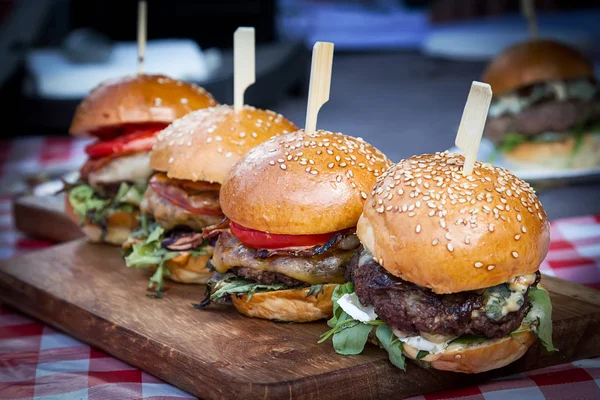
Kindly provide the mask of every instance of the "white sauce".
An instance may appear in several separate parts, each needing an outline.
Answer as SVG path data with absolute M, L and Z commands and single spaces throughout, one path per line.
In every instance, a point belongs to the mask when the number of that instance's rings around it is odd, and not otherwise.
M 401 331 L 394 330 L 393 332 L 399 340 L 416 349 L 426 351 L 432 354 L 438 354 L 443 352 L 448 346 L 449 342 L 455 339 L 455 337 L 448 337 L 448 340 L 439 343 L 435 343 L 430 341 L 419 335 L 417 336 L 405 336 Z
M 145 152 L 141 152 L 128 156 L 118 157 L 97 171 L 90 173 L 88 179 L 90 184 L 93 186 L 110 183 L 129 181 L 146 181 L 152 173 L 150 165 L 150 160 L 149 153 Z
M 366 307 L 361 304 L 358 297 L 354 292 L 349 294 L 344 294 L 339 300 L 338 298 L 337 304 L 350 316 L 356 320 L 362 322 L 366 322 L 373 321 L 377 319 L 377 315 L 375 312 L 373 307 Z

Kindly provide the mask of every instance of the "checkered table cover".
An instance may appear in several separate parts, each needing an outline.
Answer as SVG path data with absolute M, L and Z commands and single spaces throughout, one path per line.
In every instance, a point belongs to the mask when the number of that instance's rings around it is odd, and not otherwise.
M 89 399 L 115 400 L 142 399 L 186 399 L 194 397 L 96 349 L 9 308 L 0 306 L 0 399 L 34 399 L 38 400 Z M 481 385 L 417 396 L 411 399 L 548 399 L 600 399 L 600 358 L 584 360 L 506 377 Z M 551 225 L 551 242 L 549 254 L 541 267 L 542 273 L 600 289 L 600 216 L 587 216 L 553 221 Z M 5 187 L 16 174 L 33 173 L 43 170 L 64 170 L 75 169 L 86 159 L 82 152 L 85 141 L 47 137 L 27 139 L 1 143 L 0 158 L 0 187 Z M 0 258 L 4 259 L 27 252 L 51 246 L 51 243 L 30 238 L 13 230 L 10 196 L 5 194 L 0 199 Z

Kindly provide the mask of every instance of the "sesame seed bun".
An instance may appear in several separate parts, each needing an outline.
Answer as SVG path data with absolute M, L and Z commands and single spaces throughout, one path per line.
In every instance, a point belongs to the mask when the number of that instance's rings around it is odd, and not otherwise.
M 365 199 L 376 179 L 391 164 L 384 154 L 364 141 L 338 133 L 319 131 L 311 135 L 301 130 L 275 137 L 253 149 L 231 169 L 221 189 L 220 200 L 223 213 L 233 221 L 245 227 L 265 232 L 280 234 L 317 234 L 333 232 L 356 226 Z
M 510 151 L 503 154 L 507 162 L 509 167 L 517 169 L 543 169 L 592 168 L 600 166 L 600 132 L 595 132 L 584 135 L 575 152 L 575 148 L 577 141 L 575 137 L 569 136 L 562 141 L 544 142 L 526 142 L 519 145 Z
M 81 136 L 86 136 L 98 130 L 126 124 L 149 123 L 169 123 L 194 110 L 214 106 L 218 104 L 209 93 L 199 86 L 179 81 L 160 75 L 135 75 L 105 82 L 94 89 L 89 94 L 78 106 L 69 131 L 70 135 Z
M 65 196 L 65 210 L 68 217 L 80 226 L 82 231 L 87 237 L 89 241 L 97 243 L 106 243 L 116 245 L 122 245 L 128 238 L 132 231 L 136 230 L 139 225 L 138 217 L 139 213 L 129 213 L 122 211 L 117 211 L 108 216 L 106 223 L 106 232 L 104 236 L 102 227 L 93 223 L 87 219 L 82 224 L 80 217 L 76 215 L 70 202 L 68 196 Z
M 504 283 L 515 276 L 536 272 L 549 249 L 549 227 L 544 210 L 530 185 L 515 176 L 508 170 L 476 162 L 472 175 L 466 177 L 462 175 L 463 155 L 449 153 L 437 153 L 410 157 L 391 167 L 377 182 L 365 203 L 364 211 L 358 223 L 357 233 L 362 243 L 373 255 L 376 261 L 391 274 L 441 294 L 481 289 Z
M 309 322 L 333 317 L 333 305 L 331 297 L 337 284 L 325 284 L 323 287 L 323 292 L 316 297 L 312 295 L 308 296 L 309 288 L 284 290 L 256 293 L 248 300 L 247 294 L 239 297 L 235 295 L 231 296 L 232 301 L 237 310 L 246 316 L 271 320 L 295 322 Z
M 530 40 L 513 45 L 504 50 L 489 64 L 482 77 L 483 81 L 490 84 L 495 96 L 501 95 L 512 90 L 532 84 L 555 80 L 564 80 L 576 78 L 593 77 L 594 73 L 592 62 L 576 49 L 556 41 L 548 40 Z
M 199 110 L 188 114 L 172 124 L 159 133 L 151 154 L 151 165 L 153 169 L 167 173 L 168 178 L 223 183 L 226 174 L 235 162 L 255 146 L 278 134 L 294 131 L 298 128 L 281 115 L 267 110 L 261 110 L 247 105 L 237 113 L 232 106 L 222 105 L 216 107 Z
M 467 345 L 451 345 L 443 352 L 439 354 L 430 354 L 420 360 L 430 363 L 431 367 L 440 370 L 474 374 L 483 372 L 503 367 L 517 360 L 523 356 L 529 348 L 537 339 L 535 333 L 530 330 L 525 331 L 512 335 L 497 339 L 492 339 L 479 343 L 475 343 Z M 416 359 L 419 350 L 406 344 L 403 344 L 403 352 L 408 358 Z M 520 328 L 529 329 L 525 324 Z

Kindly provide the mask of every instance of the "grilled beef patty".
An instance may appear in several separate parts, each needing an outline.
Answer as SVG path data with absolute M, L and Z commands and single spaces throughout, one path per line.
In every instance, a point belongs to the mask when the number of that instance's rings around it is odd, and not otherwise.
M 237 275 L 237 276 L 263 284 L 270 285 L 281 283 L 289 287 L 294 287 L 305 286 L 308 284 L 280 273 L 275 272 L 251 269 L 251 268 L 237 267 L 229 270 Z
M 474 291 L 443 295 L 436 294 L 432 291 L 401 279 L 390 274 L 376 262 L 367 251 L 354 256 L 347 270 L 347 279 L 353 281 L 355 292 L 364 306 L 373 306 L 379 318 L 391 327 L 410 335 L 417 335 L 421 332 L 454 336 L 466 334 L 481 334 L 489 338 L 497 338 L 505 336 L 519 327 L 530 306 L 525 293 L 523 306 L 517 312 L 511 312 L 497 320 L 489 319 L 484 311 L 478 312 L 484 305 L 484 296 Z

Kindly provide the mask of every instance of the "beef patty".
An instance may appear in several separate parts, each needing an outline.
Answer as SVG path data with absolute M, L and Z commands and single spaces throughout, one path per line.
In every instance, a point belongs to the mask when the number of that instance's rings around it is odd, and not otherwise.
M 519 327 L 529 308 L 527 293 L 520 311 L 512 312 L 497 320 L 489 319 L 483 311 L 473 316 L 471 312 L 481 309 L 484 305 L 484 296 L 474 291 L 443 295 L 436 294 L 432 291 L 401 279 L 390 274 L 376 262 L 368 252 L 364 252 L 360 255 L 355 255 L 348 268 L 347 279 L 353 281 L 355 292 L 364 306 L 373 306 L 379 318 L 391 327 L 410 335 L 417 335 L 421 332 L 454 336 L 466 334 L 481 334 L 489 338 L 497 338 L 505 336 Z
M 516 114 L 507 114 L 494 118 L 489 118 L 485 129 L 486 137 L 496 143 L 501 142 L 505 133 L 517 133 L 532 138 L 547 132 L 564 132 L 600 122 L 600 100 L 584 101 L 576 100 L 568 101 L 551 101 L 533 105 Z

